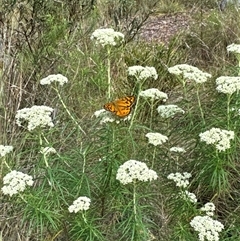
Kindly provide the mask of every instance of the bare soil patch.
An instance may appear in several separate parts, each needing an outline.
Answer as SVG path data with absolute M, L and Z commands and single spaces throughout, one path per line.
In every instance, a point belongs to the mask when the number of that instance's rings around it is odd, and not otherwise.
M 140 38 L 141 38 L 147 41 L 157 42 L 167 44 L 172 37 L 181 32 L 189 29 L 190 17 L 187 13 L 178 13 L 174 14 L 170 14 L 158 16 L 154 16 L 150 17 L 146 23 L 142 28 L 140 31 Z

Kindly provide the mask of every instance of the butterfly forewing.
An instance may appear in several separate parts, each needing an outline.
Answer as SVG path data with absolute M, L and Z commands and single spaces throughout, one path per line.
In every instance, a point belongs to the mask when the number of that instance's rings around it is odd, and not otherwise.
M 126 97 L 119 99 L 116 100 L 112 102 L 105 104 L 104 107 L 107 110 L 113 113 L 119 117 L 125 117 L 130 114 L 132 105 L 134 104 L 135 98 L 134 96 L 126 96 Z
M 115 106 L 111 103 L 107 103 L 104 105 L 104 109 L 109 110 L 107 111 L 114 112 L 115 110 Z
M 115 105 L 125 107 L 131 107 L 133 105 L 135 98 L 134 96 L 129 96 L 122 98 L 115 101 L 114 102 Z

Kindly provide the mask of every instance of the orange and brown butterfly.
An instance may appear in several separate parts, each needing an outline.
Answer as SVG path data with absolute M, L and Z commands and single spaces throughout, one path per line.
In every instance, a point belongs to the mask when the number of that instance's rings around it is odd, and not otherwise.
M 107 103 L 104 105 L 104 109 L 113 113 L 117 116 L 120 117 L 125 117 L 129 115 L 131 111 L 131 109 L 135 101 L 135 97 L 133 96 L 127 96 L 116 100 L 112 102 Z

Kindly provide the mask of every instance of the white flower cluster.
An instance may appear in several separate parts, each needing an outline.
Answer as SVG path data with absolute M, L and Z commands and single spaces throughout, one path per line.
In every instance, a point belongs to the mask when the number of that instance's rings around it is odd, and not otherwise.
M 134 160 L 131 160 L 127 161 L 122 165 L 118 168 L 116 179 L 120 181 L 123 185 L 130 183 L 137 180 L 147 182 L 145 181 L 149 181 L 156 180 L 158 176 L 157 176 L 156 172 L 148 168 L 146 164 L 142 162 Z
M 168 140 L 168 137 L 163 135 L 159 133 L 147 133 L 146 136 L 148 139 L 149 143 L 155 146 L 160 145 L 164 143 Z
M 240 77 L 222 76 L 216 79 L 216 85 L 217 85 L 216 89 L 217 91 L 222 93 L 231 95 L 232 94 L 240 90 Z
M 225 151 L 225 150 L 230 148 L 230 140 L 234 139 L 234 131 L 223 130 L 219 128 L 212 128 L 209 130 L 199 134 L 200 138 L 200 141 L 206 142 L 206 144 L 212 144 L 216 146 L 217 150 L 221 151 Z
M 157 100 L 159 99 L 165 101 L 168 99 L 168 95 L 165 93 L 161 91 L 160 91 L 156 88 L 151 88 L 144 91 L 142 91 L 139 93 L 139 97 L 140 96 L 144 98 L 151 98 L 152 102 L 153 100 Z
M 131 113 L 127 116 L 123 118 L 119 119 L 121 118 L 114 118 L 114 115 L 113 115 L 108 111 L 104 109 L 100 109 L 100 110 L 95 111 L 93 115 L 97 118 L 98 118 L 102 119 L 100 121 L 101 126 L 103 124 L 114 122 L 117 124 L 121 123 L 119 122 L 122 121 L 126 121 L 130 120 L 132 115 L 131 114 Z
M 240 45 L 238 44 L 233 44 L 235 43 L 232 44 L 227 46 L 227 52 L 232 52 L 238 54 L 240 54 Z
M 102 45 L 103 47 L 107 45 L 114 46 L 115 46 L 119 43 L 125 42 L 124 41 L 124 36 L 121 32 L 117 32 L 110 28 L 105 28 L 107 29 L 98 29 L 93 32 L 90 38 L 91 40 L 95 40 L 95 43 L 98 45 Z
M 2 190 L 3 194 L 12 196 L 13 194 L 17 194 L 18 192 L 22 192 L 25 190 L 26 186 L 32 186 L 33 184 L 33 180 L 32 176 L 30 176 L 21 172 L 19 172 L 15 170 L 13 170 L 5 176 L 3 177 L 3 181 L 4 187 L 3 185 Z
M 174 116 L 175 114 L 180 113 L 184 114 L 185 112 L 185 111 L 176 105 L 161 105 L 159 106 L 158 106 L 157 110 L 161 117 L 164 118 L 169 118 Z
M 185 153 L 187 151 L 183 148 L 179 147 L 171 147 L 170 150 L 170 152 Z
M 26 121 L 28 122 L 28 126 L 27 127 L 29 131 L 31 131 L 37 127 L 44 127 L 46 126 L 53 127 L 54 125 L 52 121 L 51 114 L 53 110 L 53 108 L 46 106 L 33 106 L 30 108 L 25 108 L 17 111 L 16 117 L 15 115 L 17 125 L 21 126 L 23 122 L 24 123 Z
M 155 81 L 158 77 L 158 75 L 155 68 L 154 67 L 150 67 L 146 66 L 147 67 L 139 66 L 132 66 L 128 68 L 128 75 L 130 76 L 134 76 L 139 80 L 144 80 L 148 78 L 153 78 Z
M 47 147 L 43 148 L 43 146 L 40 151 L 40 153 L 44 155 L 55 154 L 56 152 L 56 150 L 52 147 Z
M 82 196 L 80 197 L 74 201 L 72 205 L 70 205 L 68 209 L 71 214 L 73 212 L 76 213 L 83 210 L 88 210 L 90 206 L 91 200 L 90 198 L 89 200 L 89 198 L 85 196 Z
M 173 74 L 178 75 L 182 75 L 184 79 L 190 80 L 194 80 L 197 84 L 200 84 L 206 82 L 208 78 L 211 78 L 212 76 L 211 74 L 204 72 L 203 72 L 196 67 L 186 64 L 179 64 L 181 65 L 176 65 L 172 67 L 168 68 L 168 71 Z
M 64 76 L 60 74 L 53 74 L 51 75 L 50 75 L 40 80 L 40 84 L 43 85 L 48 85 L 52 83 L 53 82 L 58 82 L 61 86 L 68 82 L 68 81 L 67 77 Z
M 211 216 L 215 215 L 214 214 L 215 209 L 215 205 L 211 202 L 206 203 L 200 210 L 203 211 L 207 212 L 206 213 L 206 215 Z
M 12 150 L 13 152 L 13 146 L 8 146 L 0 145 L 0 156 L 2 156 L 2 157 L 11 152 Z
M 185 172 L 182 174 L 178 172 L 174 173 L 169 174 L 167 178 L 174 181 L 176 184 L 176 186 L 186 188 L 189 184 L 189 178 L 193 175 L 189 174 L 191 173 Z
M 191 202 L 192 203 L 197 203 L 197 199 L 195 194 L 190 192 L 186 190 L 185 191 L 181 191 L 181 193 L 180 193 L 182 198 L 185 200 L 187 200 Z
M 236 113 L 236 115 L 240 115 L 240 109 L 237 109 L 233 107 L 232 106 L 231 111 Z
M 218 221 L 217 220 L 213 220 L 211 217 L 207 216 L 196 216 L 191 220 L 190 224 L 194 229 L 196 231 L 199 233 L 198 236 L 200 241 L 205 241 L 205 239 L 209 241 L 219 241 L 219 233 L 224 229 L 224 225 Z

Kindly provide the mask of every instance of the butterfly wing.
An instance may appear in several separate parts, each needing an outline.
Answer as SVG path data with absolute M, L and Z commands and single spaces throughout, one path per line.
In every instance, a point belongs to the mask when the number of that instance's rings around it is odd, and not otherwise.
M 131 108 L 129 107 L 118 107 L 116 112 L 114 113 L 119 117 L 125 117 L 130 114 L 131 110 Z
M 135 98 L 134 96 L 126 96 L 126 97 L 119 99 L 116 100 L 112 102 L 104 104 L 104 108 L 107 110 L 113 113 L 119 117 L 125 117 L 130 114 L 132 105 L 134 104 Z
M 135 97 L 133 96 L 126 96 L 126 97 L 119 99 L 118 99 L 114 101 L 115 105 L 119 106 L 120 107 L 131 107 L 133 104 L 135 100 Z
M 116 111 L 115 106 L 113 102 L 108 103 L 104 104 L 104 106 L 103 106 L 105 110 L 109 111 L 114 113 Z

